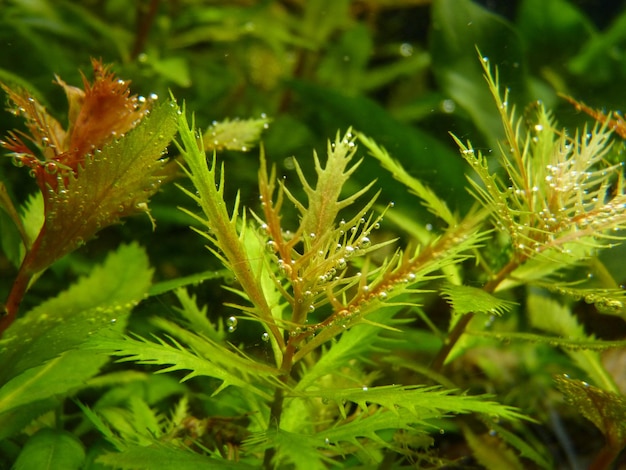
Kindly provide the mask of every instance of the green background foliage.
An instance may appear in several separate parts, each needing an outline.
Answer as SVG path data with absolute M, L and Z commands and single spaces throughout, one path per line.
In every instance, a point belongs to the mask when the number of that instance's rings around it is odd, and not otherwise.
M 77 87 L 90 73 L 90 58 L 101 58 L 141 96 L 174 97 L 195 129 L 185 125 L 168 155 L 189 161 L 196 131 L 217 156 L 211 173 L 200 177 L 203 156 L 172 184 L 165 184 L 149 205 L 155 228 L 148 217 L 134 217 L 100 231 L 97 238 L 52 265 L 32 287 L 22 302 L 22 315 L 0 340 L 0 468 L 257 468 L 261 465 L 302 469 L 368 465 L 390 468 L 468 464 L 488 468 L 546 468 L 616 459 L 624 445 L 624 336 L 624 308 L 611 308 L 623 299 L 626 248 L 622 245 L 573 267 L 569 275 L 559 278 L 546 260 L 521 266 L 497 293 L 480 290 L 507 261 L 513 249 L 501 238 L 476 232 L 462 247 L 472 255 L 471 263 L 458 253 L 437 266 L 447 279 L 403 291 L 386 309 L 370 306 L 368 322 L 342 332 L 345 325 L 332 325 L 294 356 L 304 364 L 295 384 L 280 375 L 280 340 L 264 337 L 274 331 L 265 317 L 237 310 L 238 305 L 262 295 L 275 318 L 290 320 L 272 276 L 260 279 L 257 294 L 241 291 L 243 268 L 227 257 L 240 252 L 255 275 L 267 268 L 253 230 L 240 221 L 262 215 L 258 197 L 259 147 L 253 147 L 260 132 L 266 163 L 291 192 L 284 206 L 314 201 L 314 191 L 302 183 L 317 181 L 313 150 L 326 162 L 326 141 L 352 128 L 358 137 L 360 168 L 346 180 L 341 197 L 350 197 L 375 180 L 377 213 L 393 201 L 373 242 L 383 254 L 372 253 L 372 266 L 394 258 L 386 239 L 426 246 L 462 220 L 475 202 L 467 193 L 469 168 L 450 132 L 487 158 L 486 172 L 500 172 L 495 154 L 509 145 L 477 53 L 498 70 L 500 83 L 523 126 L 532 121 L 538 100 L 569 130 L 589 120 L 558 96 L 564 94 L 606 111 L 626 109 L 625 81 L 626 10 L 594 8 L 594 2 L 527 0 L 494 3 L 465 0 L 365 0 L 107 1 L 0 0 L 0 82 L 28 89 L 61 122 L 67 121 L 65 96 L 52 80 L 55 75 Z M 7 157 L 0 158 L 0 190 L 19 207 L 28 232 L 39 223 L 35 181 Z M 0 299 L 6 297 L 24 252 L 8 210 L 0 210 Z M 466 313 L 477 314 L 441 369 L 429 366 L 455 324 Z M 245 242 L 231 252 L 211 220 L 232 216 L 230 230 Z M 281 428 L 272 428 L 269 405 L 277 389 L 284 394 Z M 23 124 L 9 112 L 0 114 L 2 135 Z M 623 143 L 616 138 L 606 161 L 623 162 Z M 211 213 L 203 189 L 228 203 Z M 298 210 L 282 213 L 284 227 L 298 226 Z M 321 322 L 329 307 L 323 305 L 310 318 Z M 462 442 L 458 459 L 448 442 Z M 165 139 L 174 132 L 170 110 Z M 590 448 L 571 452 L 584 438 Z M 594 411 L 584 411 L 589 399 L 595 401 Z M 227 144 L 211 147 L 216 137 Z M 567 282 L 583 278 L 584 286 Z

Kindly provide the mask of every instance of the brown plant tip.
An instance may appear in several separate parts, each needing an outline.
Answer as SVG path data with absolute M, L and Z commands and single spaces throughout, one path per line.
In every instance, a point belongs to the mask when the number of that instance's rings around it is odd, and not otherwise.
M 0 142 L 1 146 L 12 152 L 17 165 L 31 167 L 41 191 L 45 191 L 49 187 L 56 190 L 59 182 L 58 176 L 70 171 L 76 174 L 79 165 L 83 164 L 86 156 L 103 147 L 111 141 L 122 136 L 136 126 L 147 113 L 151 102 L 130 94 L 129 81 L 117 79 L 108 66 L 103 65 L 99 60 L 92 59 L 94 77 L 93 84 L 82 74 L 84 90 L 67 84 L 57 76 L 56 83 L 62 87 L 67 97 L 69 106 L 67 129 L 63 129 L 60 123 L 48 113 L 44 107 L 24 89 L 15 90 L 0 84 L 14 106 L 10 111 L 25 118 L 28 133 L 18 131 L 10 132 L 5 141 Z M 43 160 L 32 148 L 37 148 Z
M 626 122 L 622 116 L 617 112 L 613 112 L 608 116 L 602 112 L 594 109 L 575 99 L 563 94 L 559 95 L 574 106 L 576 110 L 584 112 L 600 123 L 605 124 L 623 139 L 626 139 Z

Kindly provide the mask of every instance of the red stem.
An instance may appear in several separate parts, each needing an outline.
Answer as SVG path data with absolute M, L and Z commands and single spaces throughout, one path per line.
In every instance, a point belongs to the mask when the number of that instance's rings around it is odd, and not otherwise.
M 25 259 L 14 281 L 6 302 L 3 315 L 0 319 L 0 337 L 8 327 L 12 324 L 16 317 L 22 300 L 27 290 L 33 275 L 33 274 L 27 267 Z

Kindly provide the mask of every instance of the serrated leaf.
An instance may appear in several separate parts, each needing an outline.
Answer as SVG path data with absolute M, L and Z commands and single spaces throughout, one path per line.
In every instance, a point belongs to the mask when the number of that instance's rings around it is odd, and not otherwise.
M 473 312 L 500 316 L 510 311 L 517 303 L 498 298 L 482 289 L 475 288 L 470 286 L 446 284 L 442 289 L 442 296 L 446 299 L 453 309 L 456 314 L 461 315 Z
M 626 397 L 617 393 L 600 389 L 585 382 L 568 378 L 564 376 L 555 377 L 557 386 L 564 395 L 567 401 L 578 410 L 581 414 L 595 425 L 603 434 L 609 446 L 619 450 L 626 445 Z
M 85 456 L 85 452 L 81 443 L 70 433 L 63 431 L 44 428 L 39 431 L 28 440 L 22 450 L 13 468 L 16 470 L 29 470 L 33 469 L 42 470 L 70 470 L 82 468 Z
M 319 397 L 323 400 L 331 400 L 337 403 L 348 401 L 355 402 L 362 410 L 368 410 L 368 404 L 374 404 L 385 408 L 396 414 L 401 414 L 400 410 L 407 412 L 419 420 L 438 418 L 450 413 L 456 413 L 461 414 L 474 412 L 486 414 L 512 420 L 529 419 L 514 408 L 490 401 L 488 396 L 478 396 L 456 395 L 454 390 L 446 390 L 439 387 L 413 386 L 381 386 L 377 387 L 370 387 L 330 390 L 307 391 L 301 394 L 310 397 Z
M 107 453 L 98 457 L 97 462 L 123 470 L 152 470 L 157 468 L 161 470 L 196 470 L 200 469 L 251 470 L 259 467 L 229 460 L 223 460 L 193 453 L 188 450 L 164 446 L 157 444 L 145 447 L 137 446 L 129 447 L 123 451 L 115 453 Z
M 146 252 L 136 244 L 122 246 L 116 251 L 110 254 L 102 265 L 95 267 L 90 274 L 56 297 L 45 302 L 15 321 L 0 340 L 0 363 L 5 364 L 0 373 L 0 384 L 32 367 L 38 366 L 66 351 L 77 348 L 81 344 L 92 334 L 101 329 L 114 328 L 123 328 L 128 314 L 135 304 L 143 298 L 150 285 L 152 274 Z
M 134 338 L 126 336 L 121 338 L 94 337 L 90 342 L 90 347 L 101 351 L 105 351 L 111 355 L 121 357 L 120 361 L 131 361 L 143 364 L 165 366 L 157 372 L 162 373 L 177 371 L 190 371 L 181 381 L 185 381 L 194 377 L 203 376 L 212 377 L 222 381 L 221 385 L 213 392 L 214 396 L 229 386 L 236 386 L 257 394 L 267 399 L 272 396 L 249 382 L 249 370 L 229 369 L 219 362 L 219 360 L 225 361 L 229 359 L 227 350 L 217 347 L 213 348 L 217 355 L 217 360 L 200 356 L 197 352 L 185 347 L 178 342 L 170 338 L 169 342 L 158 338 L 154 342 L 140 337 Z
M 202 233 L 211 243 L 211 250 L 225 266 L 233 272 L 245 292 L 248 299 L 255 307 L 249 312 L 259 316 L 274 328 L 273 335 L 276 338 L 282 337 L 277 328 L 273 326 L 274 322 L 271 309 L 264 295 L 262 284 L 256 277 L 257 273 L 252 267 L 244 244 L 241 239 L 238 229 L 240 225 L 239 216 L 239 197 L 235 202 L 231 216 L 228 212 L 227 205 L 224 199 L 224 170 L 218 175 L 218 168 L 215 151 L 211 163 L 208 162 L 203 145 L 196 135 L 193 122 L 189 125 L 184 108 L 178 119 L 178 127 L 181 143 L 177 144 L 188 167 L 184 169 L 197 191 L 197 195 L 181 188 L 192 199 L 202 207 L 205 219 L 187 211 L 208 229 L 208 233 Z
M 162 158 L 165 150 L 176 132 L 176 105 L 172 102 L 167 102 L 157 107 L 134 129 L 121 139 L 112 142 L 85 158 L 83 164 L 78 167 L 77 174 L 69 173 L 67 184 L 48 194 L 46 202 L 46 220 L 40 236 L 37 254 L 29 264 L 30 270 L 37 271 L 45 268 L 54 261 L 83 244 L 102 228 L 118 222 L 122 217 L 148 211 L 147 201 L 157 191 L 164 176 L 162 172 L 166 161 Z
M 258 142 L 262 133 L 268 126 L 270 119 L 264 117 L 259 119 L 233 120 L 226 120 L 213 123 L 203 135 L 202 139 L 205 151 L 213 152 L 214 151 L 228 150 L 247 151 L 254 147 Z

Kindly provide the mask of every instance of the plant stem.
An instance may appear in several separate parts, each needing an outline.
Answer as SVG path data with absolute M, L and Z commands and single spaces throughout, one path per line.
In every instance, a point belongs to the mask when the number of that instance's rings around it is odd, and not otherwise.
M 621 448 L 613 446 L 607 444 L 602 448 L 593 461 L 589 466 L 589 470 L 605 470 L 611 468 L 611 465 L 620 453 Z
M 22 300 L 27 290 L 33 275 L 29 270 L 25 268 L 25 264 L 23 263 L 12 286 L 4 308 L 4 314 L 0 319 L 0 337 L 8 327 L 12 324 L 16 317 Z
M 268 432 L 274 428 L 277 432 L 280 427 L 280 423 L 283 409 L 284 397 L 284 389 L 279 386 L 275 391 L 273 401 L 270 408 L 270 413 L 268 427 Z M 289 379 L 293 365 L 293 360 L 296 350 L 296 343 L 301 340 L 297 338 L 290 338 L 287 344 L 283 357 L 283 363 L 281 367 L 281 372 L 280 379 L 282 383 L 286 384 Z M 264 455 L 263 466 L 266 470 L 272 470 L 272 461 L 276 452 L 275 448 L 270 446 L 266 450 Z

